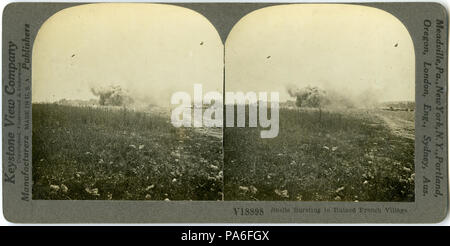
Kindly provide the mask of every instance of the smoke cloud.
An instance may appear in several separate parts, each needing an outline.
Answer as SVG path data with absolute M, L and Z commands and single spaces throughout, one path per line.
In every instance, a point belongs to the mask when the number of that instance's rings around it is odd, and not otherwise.
M 96 96 L 99 97 L 99 104 L 103 106 L 127 106 L 133 103 L 133 98 L 132 98 L 127 90 L 123 89 L 119 86 L 109 86 L 107 87 L 95 87 L 91 88 L 91 92 Z
M 321 89 L 317 87 L 307 86 L 308 87 L 300 88 L 292 87 L 288 87 L 288 91 L 289 95 L 296 98 L 296 105 L 299 107 L 310 107 L 319 108 L 324 107 L 329 104 L 329 102 L 326 91 Z
M 317 86 L 312 86 L 308 85 L 304 87 L 300 88 L 294 85 L 290 85 L 286 87 L 288 94 L 296 99 L 296 106 L 301 107 L 326 108 L 361 108 L 372 107 L 378 104 L 378 101 L 374 95 L 375 94 L 368 91 L 359 95 L 355 95 L 349 92 L 345 95 L 335 90 L 325 90 Z

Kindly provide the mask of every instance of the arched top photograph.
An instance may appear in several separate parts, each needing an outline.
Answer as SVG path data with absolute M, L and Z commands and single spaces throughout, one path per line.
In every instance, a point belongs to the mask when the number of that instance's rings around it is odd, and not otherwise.
M 153 104 L 166 107 L 170 106 L 170 95 L 177 91 L 192 90 L 193 83 L 202 83 L 205 89 L 222 91 L 223 44 L 215 28 L 204 16 L 190 9 L 173 5 L 140 3 L 97 3 L 81 5 L 64 9 L 51 16 L 41 27 L 34 42 L 32 57 L 33 102 L 53 102 L 63 100 L 85 100 L 97 99 L 101 94 L 118 92 L 134 98 L 135 104 Z
M 414 45 L 408 30 L 398 18 L 383 10 L 366 6 L 346 4 L 287 4 L 262 8 L 249 13 L 240 19 L 234 26 L 228 36 L 225 44 L 226 78 L 226 90 L 234 91 L 238 89 L 246 91 L 262 90 L 279 91 L 281 102 L 292 98 L 290 91 L 310 86 L 345 95 L 351 103 L 357 104 L 401 100 L 415 100 L 415 60 Z

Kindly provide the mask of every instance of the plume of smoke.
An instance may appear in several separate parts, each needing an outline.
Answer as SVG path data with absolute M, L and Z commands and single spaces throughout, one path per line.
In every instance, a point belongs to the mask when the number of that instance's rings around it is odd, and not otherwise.
M 290 96 L 295 97 L 296 99 L 296 105 L 299 107 L 308 107 L 319 108 L 326 107 L 330 102 L 326 91 L 317 87 L 307 86 L 303 88 L 299 88 L 291 86 L 290 85 L 287 89 Z
M 296 105 L 299 107 L 328 108 L 364 108 L 376 106 L 378 102 L 375 93 L 369 91 L 365 91 L 361 94 L 355 95 L 349 92 L 345 95 L 333 89 L 327 90 L 322 89 L 316 86 L 308 86 L 300 88 L 290 85 L 287 89 L 288 94 L 296 99 Z
M 91 88 L 91 91 L 94 95 L 99 97 L 99 104 L 103 106 L 127 106 L 133 103 L 133 99 L 132 98 L 129 94 L 127 90 L 123 89 L 119 86 L 110 86 L 106 87 L 95 87 Z

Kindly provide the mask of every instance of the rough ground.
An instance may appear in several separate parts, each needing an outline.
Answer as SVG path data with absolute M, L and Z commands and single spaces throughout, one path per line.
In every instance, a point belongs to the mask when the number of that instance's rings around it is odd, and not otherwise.
M 382 111 L 377 111 L 376 116 L 380 118 L 393 133 L 399 136 L 410 139 L 414 140 L 415 138 L 414 113 L 412 112 L 404 112 Z M 407 115 L 407 117 L 404 116 Z M 411 116 L 412 113 L 412 118 Z
M 53 104 L 33 104 L 33 199 L 88 200 L 222 200 L 223 175 L 222 168 L 222 139 L 204 134 L 190 128 L 174 128 L 164 114 L 131 111 L 123 109 L 64 106 Z
M 314 110 L 280 109 L 280 131 L 278 137 L 271 139 L 259 139 L 260 128 L 225 128 L 224 143 L 224 187 L 225 200 L 291 200 L 314 201 L 414 201 L 414 140 L 410 137 L 412 124 L 405 121 L 414 117 L 414 112 L 390 112 L 386 113 L 370 110 Z

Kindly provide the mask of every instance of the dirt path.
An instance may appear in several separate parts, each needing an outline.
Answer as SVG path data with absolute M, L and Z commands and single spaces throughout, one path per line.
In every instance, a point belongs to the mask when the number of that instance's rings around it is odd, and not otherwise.
M 414 122 L 403 119 L 399 117 L 395 116 L 395 112 L 386 113 L 380 112 L 376 112 L 376 116 L 384 122 L 395 135 L 414 140 L 415 138 L 415 129 Z

